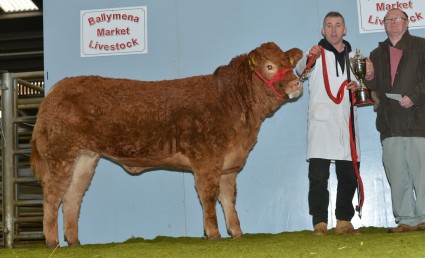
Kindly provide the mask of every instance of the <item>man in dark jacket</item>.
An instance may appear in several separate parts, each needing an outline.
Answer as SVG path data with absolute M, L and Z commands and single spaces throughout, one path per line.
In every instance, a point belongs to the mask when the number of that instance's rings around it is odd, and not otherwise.
M 383 149 L 383 163 L 391 189 L 393 212 L 398 227 L 389 229 L 388 233 L 396 233 L 417 230 L 425 230 L 425 39 L 410 35 L 408 28 L 409 21 L 406 13 L 399 9 L 390 9 L 384 19 L 384 26 L 388 37 L 384 42 L 380 42 L 378 47 L 371 52 L 370 59 L 373 65 L 367 66 L 366 83 L 367 87 L 376 92 L 379 98 L 379 105 L 377 109 L 376 127 L 380 133 Z

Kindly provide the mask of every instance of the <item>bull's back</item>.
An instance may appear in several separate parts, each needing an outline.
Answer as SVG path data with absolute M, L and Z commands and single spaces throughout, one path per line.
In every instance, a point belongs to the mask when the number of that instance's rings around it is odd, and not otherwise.
M 107 78 L 96 76 L 83 76 L 66 78 L 55 84 L 49 92 L 44 102 L 49 105 L 61 104 L 58 101 L 67 101 L 79 107 L 84 107 L 89 100 L 92 104 L 104 107 L 131 107 L 146 103 L 150 106 L 153 102 L 161 104 L 162 107 L 165 102 L 172 100 L 174 105 L 187 105 L 194 101 L 204 101 L 211 98 L 211 94 L 213 81 L 212 76 L 197 76 L 183 79 L 156 81 L 143 81 L 124 79 Z M 190 96 L 190 101 L 187 100 Z
M 48 119 L 50 120 L 55 119 L 59 121 L 67 121 L 67 124 L 79 124 L 85 120 L 96 123 L 96 121 L 111 120 L 125 120 L 131 118 L 138 119 L 142 118 L 156 120 L 160 119 L 161 115 L 171 109 L 195 109 L 200 103 L 204 103 L 211 100 L 211 94 L 208 94 L 211 81 L 210 76 L 202 76 L 177 80 L 150 82 L 122 79 L 114 79 L 95 76 L 83 76 L 79 77 L 67 78 L 54 85 L 47 95 L 40 108 L 39 117 L 41 120 Z
M 117 156 L 140 156 L 141 152 L 157 152 L 163 146 L 172 146 L 176 140 L 176 124 L 197 112 L 204 113 L 201 108 L 208 103 L 217 102 L 216 95 L 212 90 L 212 76 L 201 76 L 176 80 L 149 82 L 121 79 L 112 79 L 93 76 L 83 76 L 64 79 L 56 84 L 47 95 L 40 108 L 34 133 L 34 139 L 43 146 L 40 152 L 48 152 L 52 155 L 57 155 L 66 149 L 75 154 L 82 149 L 89 149 Z

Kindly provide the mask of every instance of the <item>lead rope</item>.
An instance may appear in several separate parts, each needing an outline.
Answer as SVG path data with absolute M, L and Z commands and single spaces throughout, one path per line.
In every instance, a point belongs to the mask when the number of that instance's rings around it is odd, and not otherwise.
M 350 105 L 351 103 L 350 110 L 349 128 L 350 136 L 350 146 L 352 161 L 355 172 L 357 178 L 358 188 L 358 206 L 357 204 L 356 209 L 361 219 L 362 213 L 362 209 L 364 201 L 364 191 L 363 184 L 358 166 L 358 157 L 357 153 L 355 140 L 354 121 L 354 113 L 353 109 L 354 97 L 350 90 Z M 336 97 L 334 97 L 330 89 L 329 78 L 328 78 L 326 62 L 324 48 L 321 48 L 322 61 L 324 82 L 326 91 L 328 95 L 336 104 L 340 104 L 344 96 L 344 89 L 347 84 L 350 80 L 345 80 L 341 85 L 339 89 Z M 349 79 L 349 64 L 347 59 L 346 71 Z

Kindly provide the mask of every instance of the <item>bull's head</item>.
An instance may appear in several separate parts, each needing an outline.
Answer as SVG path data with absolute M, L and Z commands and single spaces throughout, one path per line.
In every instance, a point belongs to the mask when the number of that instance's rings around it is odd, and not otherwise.
M 278 97 L 282 99 L 299 97 L 302 93 L 302 83 L 298 80 L 293 71 L 293 69 L 296 64 L 302 57 L 302 51 L 296 47 L 284 52 L 274 43 L 270 42 L 262 45 L 249 53 L 249 64 L 251 68 Z

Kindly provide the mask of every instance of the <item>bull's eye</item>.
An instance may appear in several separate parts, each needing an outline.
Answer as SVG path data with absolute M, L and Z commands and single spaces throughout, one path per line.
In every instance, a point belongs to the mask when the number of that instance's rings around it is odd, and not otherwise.
M 270 70 L 274 69 L 273 68 L 273 66 L 271 65 L 267 65 L 267 69 Z

